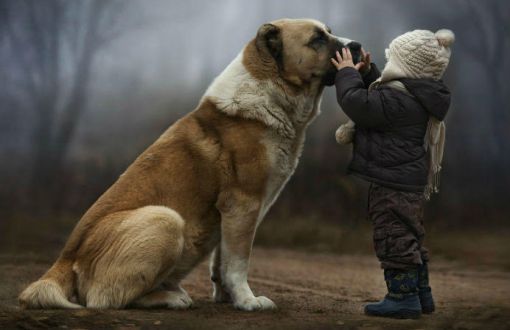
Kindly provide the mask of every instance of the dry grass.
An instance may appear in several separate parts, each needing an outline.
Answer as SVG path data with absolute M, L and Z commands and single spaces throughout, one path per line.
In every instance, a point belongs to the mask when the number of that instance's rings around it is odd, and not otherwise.
M 350 227 L 341 223 L 333 223 L 318 218 L 308 217 L 287 217 L 283 218 L 269 217 L 260 225 L 255 242 L 256 246 L 287 248 L 310 252 L 325 252 L 338 254 L 373 255 L 372 238 L 372 226 L 367 220 L 361 220 Z M 454 260 L 470 266 L 495 266 L 501 269 L 510 270 L 510 243 L 508 239 L 510 232 L 509 228 L 479 230 L 470 228 L 462 229 L 446 229 L 438 225 L 426 226 L 427 231 L 426 244 L 430 251 L 432 258 L 440 257 L 449 260 Z M 63 246 L 70 232 L 77 221 L 77 217 L 66 216 L 61 218 L 37 219 L 25 217 L 12 218 L 7 221 L 0 223 L 2 236 L 0 242 L 0 252 L 17 253 L 37 253 L 39 257 L 45 256 L 51 261 Z
M 282 247 L 315 252 L 328 252 L 340 254 L 373 254 L 372 237 L 372 228 L 370 222 L 361 220 L 357 225 L 349 227 L 310 218 L 294 218 L 292 219 L 267 219 L 261 225 L 257 234 L 256 241 L 257 245 L 272 247 Z M 494 266 L 510 271 L 510 243 L 509 239 L 510 229 L 489 230 L 465 229 L 444 229 L 437 225 L 427 229 L 425 244 L 431 252 L 431 258 L 439 257 L 450 260 L 454 260 L 470 266 Z

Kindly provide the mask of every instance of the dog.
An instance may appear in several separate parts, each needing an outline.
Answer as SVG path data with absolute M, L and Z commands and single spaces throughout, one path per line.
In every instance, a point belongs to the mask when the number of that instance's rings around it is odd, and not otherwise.
M 247 311 L 272 309 L 277 307 L 268 297 L 254 295 L 247 282 L 249 260 L 256 229 L 296 168 L 303 146 L 306 128 L 318 114 L 324 86 L 333 85 L 336 71 L 330 61 L 337 50 L 347 46 L 359 60 L 361 45 L 356 42 L 334 36 L 326 25 L 313 19 L 281 19 L 261 26 L 255 36 L 207 89 L 196 109 L 173 124 L 121 174 L 119 178 L 89 209 L 74 228 L 57 261 L 39 280 L 29 285 L 19 296 L 20 306 L 26 308 L 77 308 L 118 309 L 127 307 L 184 309 L 192 306 L 192 300 L 178 283 L 204 258 L 211 254 L 210 272 L 213 285 L 213 297 L 216 302 L 231 302 L 236 308 Z

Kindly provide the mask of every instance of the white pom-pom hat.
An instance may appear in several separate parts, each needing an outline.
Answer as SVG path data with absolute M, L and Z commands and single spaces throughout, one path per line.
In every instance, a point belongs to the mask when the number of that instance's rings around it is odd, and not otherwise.
M 386 50 L 386 55 L 387 63 L 383 71 L 382 76 L 383 81 L 391 80 L 401 78 L 429 78 L 437 80 L 441 79 L 449 63 L 451 52 L 451 46 L 455 39 L 454 33 L 450 30 L 442 29 L 435 33 L 427 30 L 415 30 L 404 34 L 394 39 Z

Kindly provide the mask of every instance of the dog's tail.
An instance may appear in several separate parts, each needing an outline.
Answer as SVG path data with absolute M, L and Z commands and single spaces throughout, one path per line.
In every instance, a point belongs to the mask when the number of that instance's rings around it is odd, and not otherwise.
M 53 308 L 74 309 L 83 308 L 83 306 L 68 301 L 74 292 L 75 274 L 72 268 L 72 261 L 59 258 L 51 268 L 37 281 L 29 285 L 18 297 L 20 306 L 29 309 L 49 309 Z

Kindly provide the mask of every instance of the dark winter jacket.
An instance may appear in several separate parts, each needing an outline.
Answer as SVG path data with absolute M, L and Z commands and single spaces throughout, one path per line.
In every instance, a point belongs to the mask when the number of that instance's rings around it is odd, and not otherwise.
M 353 158 L 349 166 L 349 172 L 372 182 L 391 188 L 399 190 L 422 192 L 427 182 L 429 165 L 428 156 L 424 148 L 424 138 L 427 128 L 429 114 L 442 121 L 448 111 L 450 100 L 450 93 L 448 89 L 442 82 L 429 79 L 399 79 L 413 96 L 382 84 L 368 92 L 369 85 L 381 75 L 373 63 L 370 71 L 363 79 L 356 69 L 348 67 L 337 72 L 335 82 L 338 102 L 349 118 L 356 124 L 353 145 Z

